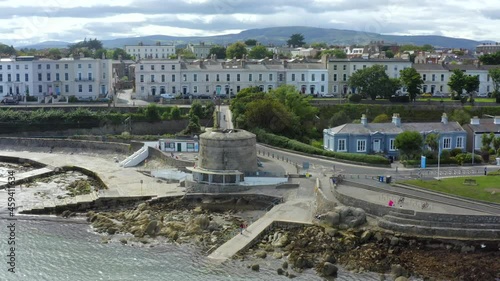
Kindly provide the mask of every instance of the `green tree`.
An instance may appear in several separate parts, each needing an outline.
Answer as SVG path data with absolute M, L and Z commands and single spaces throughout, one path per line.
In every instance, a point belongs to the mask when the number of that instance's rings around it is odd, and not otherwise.
M 493 83 L 493 92 L 495 97 L 500 97 L 499 93 L 500 89 L 500 67 L 496 68 L 493 68 L 488 71 L 488 73 Z
M 391 116 L 390 118 L 387 114 L 383 113 L 383 114 L 378 115 L 373 119 L 372 123 L 390 123 L 391 121 Z
M 389 78 L 386 73 L 384 67 L 381 65 L 373 65 L 373 66 L 358 70 L 349 78 L 348 84 L 352 87 L 356 88 L 363 93 L 368 96 L 374 101 L 378 95 L 384 95 L 387 90 L 387 86 L 389 82 Z
M 328 45 L 324 42 L 313 42 L 315 43 L 311 43 L 310 47 L 316 49 L 327 49 L 328 47 Z
M 248 54 L 249 58 L 254 59 L 262 59 L 268 57 L 272 57 L 273 55 L 273 53 L 269 51 L 268 51 L 266 47 L 261 45 L 260 45 L 253 47 Z
M 500 51 L 495 52 L 497 53 L 487 54 L 483 55 L 479 57 L 480 62 L 486 65 L 500 65 Z
M 287 45 L 290 46 L 297 47 L 301 47 L 304 45 L 305 45 L 304 37 L 302 34 L 298 33 L 294 34 L 293 33 L 288 41 L 287 39 Z
M 121 48 L 117 48 L 113 50 L 112 57 L 115 60 L 119 60 L 121 56 L 122 61 L 123 60 L 128 60 L 132 59 L 132 56 L 125 51 L 125 50 Z
M 385 52 L 385 56 L 388 58 L 394 58 L 395 55 L 394 54 L 392 51 L 393 50 L 388 50 Z
M 389 78 L 386 82 L 386 88 L 384 92 L 383 93 L 384 98 L 389 98 L 396 93 L 396 91 L 400 89 L 402 87 L 402 83 L 400 79 L 398 78 Z
M 257 46 L 258 41 L 254 39 L 248 39 L 244 41 L 244 44 L 247 46 Z
M 432 151 L 437 152 L 439 148 L 439 135 L 435 133 L 431 133 L 427 135 L 425 139 L 425 143 Z
M 422 149 L 423 139 L 420 133 L 416 131 L 405 131 L 396 136 L 395 141 L 395 146 L 399 151 L 402 157 L 402 158 L 411 160 L 416 159 L 421 155 Z
M 17 52 L 13 46 L 10 46 L 3 44 L 0 43 L 0 56 L 11 56 L 16 55 Z
M 344 124 L 351 123 L 352 120 L 350 118 L 344 110 L 340 110 L 333 114 L 329 121 L 329 127 L 336 127 Z
M 458 122 L 461 125 L 463 125 L 469 122 L 470 122 L 471 116 L 468 112 L 462 109 L 455 109 L 450 115 L 450 120 Z
M 473 76 L 465 76 L 465 83 L 464 87 L 465 91 L 469 94 L 472 94 L 472 92 L 477 91 L 480 85 L 479 75 L 475 75 Z
M 197 115 L 190 113 L 188 117 L 188 124 L 186 128 L 180 133 L 183 135 L 190 135 L 199 134 L 201 131 L 200 119 Z
M 145 111 L 145 115 L 148 121 L 152 122 L 161 120 L 161 117 L 159 109 L 157 105 L 155 104 L 150 104 L 146 107 Z
M 236 42 L 227 47 L 226 53 L 226 57 L 230 59 L 235 58 L 240 59 L 244 56 L 242 55 L 246 55 L 247 53 L 246 45 L 242 42 Z
M 459 69 L 454 69 L 450 78 L 450 80 L 448 83 L 448 85 L 452 91 L 452 98 L 457 99 L 459 99 L 461 96 L 465 87 L 466 87 L 467 76 Z
M 196 55 L 189 49 L 183 48 L 185 49 L 177 49 L 176 52 L 177 56 L 181 56 L 181 58 L 186 59 L 196 59 Z
M 62 58 L 62 53 L 60 49 L 56 48 L 50 48 L 48 51 L 48 58 L 56 60 L 58 60 Z
M 196 100 L 191 104 L 191 108 L 190 109 L 189 114 L 195 115 L 200 119 L 204 117 L 204 111 L 203 106 L 200 101 Z
M 105 57 L 105 58 L 111 58 L 107 56 L 107 50 L 105 49 L 99 49 L 95 51 L 93 55 L 93 58 L 97 59 L 101 59 L 104 53 Z
M 407 68 L 400 71 L 400 77 L 402 84 L 407 90 L 409 94 L 410 98 L 413 102 L 416 98 L 416 97 L 420 92 L 422 88 L 422 85 L 424 82 L 420 75 L 415 69 L 416 68 Z
M 226 48 L 222 46 L 218 45 L 216 45 L 211 47 L 209 53 L 210 51 L 209 57 L 210 55 L 214 55 L 219 59 L 225 59 L 226 57 Z
M 241 90 L 236 96 L 236 97 L 231 100 L 230 109 L 232 113 L 232 120 L 235 127 L 239 128 L 243 128 L 245 121 L 245 114 L 247 106 L 251 101 L 264 98 L 265 93 L 261 92 L 259 87 L 249 87 Z
M 181 119 L 181 112 L 179 107 L 177 106 L 176 106 L 172 108 L 171 113 L 171 119 L 173 120 L 177 120 Z
M 321 52 L 321 55 L 327 55 L 331 57 L 334 57 L 339 59 L 343 59 L 347 58 L 347 55 L 343 50 L 339 49 L 328 49 L 330 50 L 325 50 Z
M 263 128 L 272 133 L 287 136 L 296 135 L 296 130 L 300 127 L 298 120 L 292 113 L 288 111 L 285 105 L 281 103 L 276 99 L 267 96 L 265 99 L 256 100 L 249 103 L 245 114 L 246 120 L 245 124 L 247 128 Z

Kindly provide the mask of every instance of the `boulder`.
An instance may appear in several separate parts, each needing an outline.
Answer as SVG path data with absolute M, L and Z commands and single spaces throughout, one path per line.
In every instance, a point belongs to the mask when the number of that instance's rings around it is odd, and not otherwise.
M 393 246 L 397 246 L 399 243 L 399 238 L 395 237 L 392 237 L 390 241 L 390 245 Z
M 196 217 L 195 222 L 200 228 L 204 230 L 208 228 L 210 224 L 210 222 L 209 218 L 205 215 L 200 215 Z
M 253 264 L 252 266 L 251 264 L 251 269 L 254 271 L 259 271 L 260 267 L 259 264 Z
M 71 216 L 72 212 L 68 210 L 66 210 L 62 212 L 61 216 L 65 218 L 67 218 Z
M 373 234 L 370 230 L 367 230 L 363 232 L 360 237 L 360 241 L 361 243 L 365 243 L 369 241 Z
M 391 265 L 391 274 L 395 280 L 396 279 L 399 277 L 404 276 L 407 274 L 407 273 L 405 269 L 400 265 L 399 264 L 397 265 Z
M 333 227 L 340 227 L 344 229 L 352 228 L 360 226 L 366 222 L 366 214 L 364 210 L 359 208 L 356 208 L 348 206 L 339 206 L 334 209 L 334 211 L 321 215 L 321 221 L 328 226 Z
M 267 255 L 266 251 L 257 251 L 255 254 L 256 257 L 264 259 L 268 256 Z
M 281 259 L 283 255 L 281 254 L 283 253 L 278 252 L 274 252 L 273 254 L 273 258 L 277 259 Z
M 155 236 L 157 232 L 158 228 L 157 230 L 158 222 L 155 220 L 151 220 L 153 221 L 150 221 L 145 230 L 145 233 L 149 235 L 150 236 Z
M 278 268 L 277 270 L 277 274 L 279 275 L 283 275 L 284 274 L 284 270 L 282 268 Z
M 323 258 L 323 261 L 326 262 L 333 264 L 335 264 L 337 260 L 336 259 L 334 255 L 332 254 L 325 254 Z
M 396 277 L 395 281 L 408 281 L 409 279 L 403 276 L 401 276 L 397 278 Z
M 286 246 L 288 245 L 290 241 L 289 240 L 288 234 L 280 235 L 282 234 L 280 234 L 277 239 L 276 239 L 272 242 L 272 246 L 281 248 Z
M 338 268 L 333 264 L 329 262 L 325 262 L 323 265 L 322 272 L 323 276 L 336 276 L 338 271 Z
M 282 265 L 283 270 L 284 269 L 288 269 L 288 262 L 286 261 L 284 261 Z

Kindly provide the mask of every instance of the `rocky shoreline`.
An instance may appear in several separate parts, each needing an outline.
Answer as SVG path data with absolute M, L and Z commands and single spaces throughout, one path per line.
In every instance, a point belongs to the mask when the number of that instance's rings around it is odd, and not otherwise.
M 257 244 L 238 257 L 243 260 L 253 257 L 253 261 L 249 266 L 255 270 L 259 269 L 259 259 L 283 259 L 283 266 L 276 269 L 277 274 L 292 277 L 307 269 L 315 269 L 318 275 L 330 279 L 337 277 L 337 265 L 356 273 L 368 271 L 380 273 L 380 280 L 391 280 L 404 281 L 411 277 L 421 278 L 425 280 L 498 280 L 500 276 L 500 261 L 499 242 L 472 242 L 444 241 L 402 236 L 402 235 L 365 227 L 343 230 L 336 228 L 320 226 L 310 226 L 289 229 L 279 228 L 270 232 Z

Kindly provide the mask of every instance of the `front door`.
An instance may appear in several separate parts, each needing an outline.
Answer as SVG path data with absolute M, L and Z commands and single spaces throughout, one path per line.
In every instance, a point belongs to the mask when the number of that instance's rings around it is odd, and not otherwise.
M 373 150 L 375 153 L 380 152 L 380 147 L 381 147 L 380 143 L 380 139 L 375 139 L 373 143 Z
M 182 150 L 182 144 L 181 143 L 177 143 L 177 152 L 181 152 Z

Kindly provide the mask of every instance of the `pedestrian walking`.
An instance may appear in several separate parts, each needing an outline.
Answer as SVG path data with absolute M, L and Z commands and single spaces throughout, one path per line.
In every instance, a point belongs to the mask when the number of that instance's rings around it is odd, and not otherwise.
M 484 170 L 484 175 L 487 175 L 487 167 L 485 167 Z
M 240 234 L 242 234 L 243 233 L 244 225 L 242 222 L 240 225 Z

